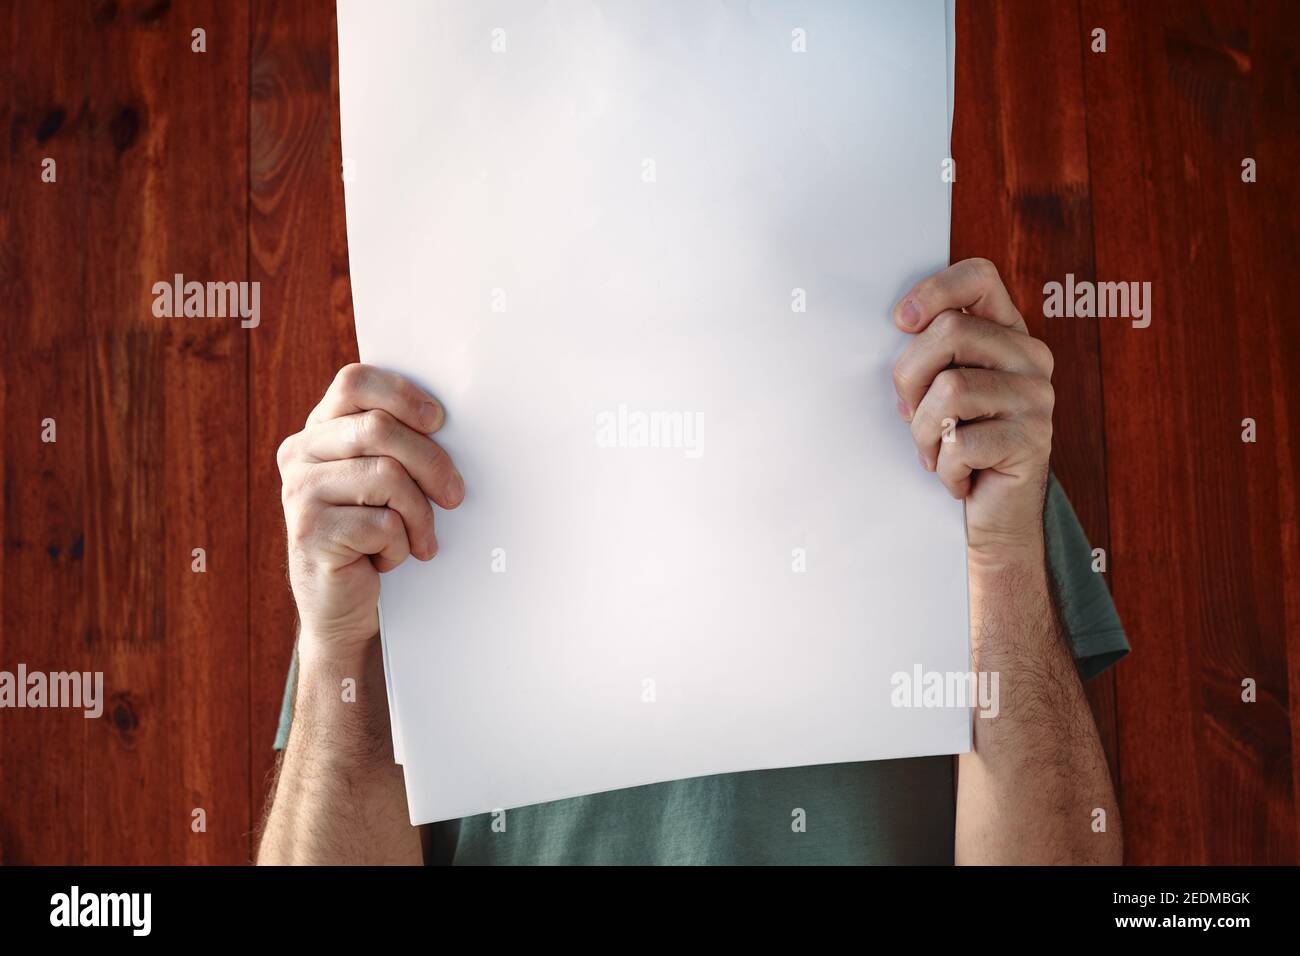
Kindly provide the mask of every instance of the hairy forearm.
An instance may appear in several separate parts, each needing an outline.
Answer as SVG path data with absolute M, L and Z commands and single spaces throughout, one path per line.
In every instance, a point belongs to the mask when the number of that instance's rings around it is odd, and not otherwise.
M 257 858 L 258 864 L 418 864 L 422 862 L 420 834 L 409 822 L 401 768 L 394 763 L 380 648 L 375 640 L 354 653 L 322 653 L 306 638 L 299 644 L 299 662 L 293 724 L 282 759 Z M 344 700 L 343 681 L 355 679 L 355 701 Z
M 998 716 L 974 718 L 974 750 L 958 758 L 956 861 L 962 863 L 1122 863 L 1120 820 L 1108 767 L 1096 727 L 1053 602 L 1046 563 L 1039 551 L 1004 561 L 971 560 L 972 651 L 976 672 L 998 674 Z M 1098 830 L 1096 810 L 1104 810 L 1105 832 Z

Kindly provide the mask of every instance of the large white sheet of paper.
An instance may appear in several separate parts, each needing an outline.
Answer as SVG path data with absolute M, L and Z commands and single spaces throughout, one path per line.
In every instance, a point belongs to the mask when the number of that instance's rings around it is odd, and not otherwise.
M 338 3 L 341 108 L 350 262 L 361 359 L 403 373 L 441 398 L 450 415 L 439 437 L 467 480 L 466 503 L 438 517 L 439 556 L 431 563 L 409 562 L 383 578 L 382 615 L 395 744 L 414 824 L 676 778 L 743 770 L 960 752 L 970 748 L 969 709 L 894 707 L 894 674 L 969 670 L 964 533 L 961 506 L 918 467 L 908 431 L 895 414 L 890 368 L 907 343 L 889 320 L 890 306 L 912 281 L 947 264 L 949 197 L 938 171 L 948 152 L 951 18 L 944 1 L 822 2 L 343 0 Z

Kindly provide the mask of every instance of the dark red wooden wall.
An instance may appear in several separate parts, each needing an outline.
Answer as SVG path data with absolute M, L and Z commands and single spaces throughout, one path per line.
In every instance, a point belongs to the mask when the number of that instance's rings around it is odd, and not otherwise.
M 0 294 L 4 496 L 0 516 L 0 669 L 104 670 L 110 702 L 101 721 L 64 711 L 0 710 L 0 861 L 8 863 L 225 863 L 247 861 L 265 796 L 273 734 L 295 621 L 285 575 L 274 449 L 301 422 L 338 366 L 355 357 L 343 216 L 332 3 L 303 0 L 2 0 L 0 17 Z M 1057 352 L 1056 469 L 1095 545 L 1108 549 L 1108 579 L 1136 652 L 1089 691 L 1122 794 L 1128 858 L 1135 863 L 1297 862 L 1300 700 L 1300 532 L 1297 511 L 1300 322 L 1290 315 L 1297 268 L 1300 148 L 1300 5 L 1285 1 L 959 0 L 953 256 L 995 259 L 1030 324 Z M 262 325 L 246 331 L 230 320 L 155 320 L 151 284 L 179 272 L 190 278 L 260 281 Z M 1080 279 L 1152 282 L 1155 313 L 1148 330 L 1115 320 L 1042 319 L 1042 284 L 1070 272 Z M 1242 158 L 1258 161 L 1258 183 L 1241 182 Z M 43 158 L 57 160 L 57 184 L 41 183 Z M 1244 417 L 1258 421 L 1258 442 L 1240 441 Z M 194 547 L 206 548 L 208 572 L 190 571 Z M 191 52 L 191 30 L 206 30 L 207 53 Z M 40 441 L 44 418 L 56 419 L 57 442 Z M 1257 681 L 1258 701 L 1240 700 L 1245 677 Z M 1095 27 L 1106 29 L 1106 53 L 1090 50 Z M 194 809 L 206 811 L 206 832 L 194 832 Z

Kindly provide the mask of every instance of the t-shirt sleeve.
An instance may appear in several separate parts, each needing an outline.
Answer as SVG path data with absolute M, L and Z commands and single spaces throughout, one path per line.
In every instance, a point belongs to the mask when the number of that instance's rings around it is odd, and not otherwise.
M 1058 604 L 1063 623 L 1068 633 L 1079 671 L 1084 681 L 1096 676 L 1129 653 L 1130 647 L 1102 572 L 1093 570 L 1094 558 L 1088 541 L 1068 499 L 1053 474 L 1049 480 L 1044 516 L 1046 547 L 1050 566 L 1055 580 Z
M 286 747 L 293 715 L 293 700 L 296 683 L 297 661 L 297 649 L 295 645 L 286 680 L 278 726 L 273 746 L 274 750 L 282 750 Z

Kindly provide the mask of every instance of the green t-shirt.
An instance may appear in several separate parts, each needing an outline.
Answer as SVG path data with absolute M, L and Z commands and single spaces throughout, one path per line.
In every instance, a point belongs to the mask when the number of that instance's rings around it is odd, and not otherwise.
M 472 864 L 951 864 L 954 856 L 955 810 L 951 755 L 722 774 L 637 787 L 509 810 L 496 830 L 490 814 L 432 825 L 433 862 Z M 1050 480 L 1045 513 L 1047 552 L 1056 582 L 1059 607 L 1082 677 L 1091 679 L 1130 650 L 1106 585 L 1092 569 L 1092 552 L 1069 502 L 1054 477 Z M 286 688 L 276 748 L 284 748 L 292 716 L 295 657 Z

